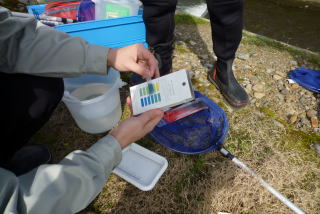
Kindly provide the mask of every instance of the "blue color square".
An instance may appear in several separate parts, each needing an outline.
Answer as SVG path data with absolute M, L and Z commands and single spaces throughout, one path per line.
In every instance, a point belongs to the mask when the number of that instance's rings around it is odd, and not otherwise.
M 151 95 L 151 103 L 154 104 L 154 97 L 155 96 Z
M 152 83 L 148 83 L 148 86 L 149 94 L 153 94 L 154 92 L 154 88 Z
M 148 105 L 152 104 L 151 103 L 151 100 L 149 95 L 147 98 L 148 98 Z
M 146 96 L 145 98 L 144 96 L 144 105 L 147 106 L 148 105 L 147 100 Z
M 141 97 L 141 106 L 144 107 L 143 97 L 142 99 Z

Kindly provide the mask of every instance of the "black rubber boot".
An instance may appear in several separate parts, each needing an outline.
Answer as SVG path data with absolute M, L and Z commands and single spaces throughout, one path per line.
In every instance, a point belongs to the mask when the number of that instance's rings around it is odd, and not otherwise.
M 229 104 L 233 106 L 238 108 L 243 107 L 249 103 L 249 99 L 247 94 L 246 92 L 240 85 L 236 79 L 233 73 L 232 69 L 233 59 L 232 60 L 224 61 L 220 59 L 218 59 L 214 66 L 214 70 L 209 72 L 208 75 L 208 80 L 216 86 L 220 91 Z
M 18 176 L 24 174 L 41 165 L 50 163 L 52 157 L 51 154 L 47 148 L 43 146 L 37 145 L 33 145 L 35 146 L 30 146 L 24 147 L 15 153 L 14 155 L 10 160 L 5 163 L 3 167 L 8 170 L 13 172 L 14 174 Z

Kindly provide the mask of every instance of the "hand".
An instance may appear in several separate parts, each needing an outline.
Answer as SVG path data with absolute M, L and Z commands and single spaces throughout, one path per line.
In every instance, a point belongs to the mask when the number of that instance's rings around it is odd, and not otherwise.
M 132 71 L 140 75 L 145 78 L 152 77 L 159 77 L 160 75 L 159 73 L 158 62 L 151 52 L 149 52 L 141 43 L 132 45 L 117 49 L 110 49 L 107 58 L 107 65 L 113 67 L 119 71 L 125 72 Z
M 154 109 L 156 110 L 152 110 L 145 112 L 138 116 L 134 117 L 132 117 L 122 122 L 116 127 L 111 130 L 110 134 L 117 139 L 120 144 L 121 148 L 124 148 L 130 144 L 138 140 L 143 137 L 148 133 L 153 130 L 153 129 L 163 116 L 163 111 L 158 109 Z

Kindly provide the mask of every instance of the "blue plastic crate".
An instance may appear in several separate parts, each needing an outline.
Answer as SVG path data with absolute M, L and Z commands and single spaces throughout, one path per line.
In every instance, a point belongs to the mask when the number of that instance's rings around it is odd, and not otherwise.
M 81 37 L 90 43 L 93 44 L 105 46 L 113 48 L 118 48 L 129 45 L 137 43 L 143 43 L 147 48 L 145 27 L 141 14 L 136 16 L 131 16 L 118 18 L 81 22 L 56 26 L 54 28 L 61 31 L 65 32 L 72 36 L 77 36 Z M 27 6 L 28 13 L 33 14 L 33 9 L 39 14 L 43 13 L 45 8 L 45 4 L 40 5 L 33 5 Z M 139 13 L 142 14 L 141 10 Z

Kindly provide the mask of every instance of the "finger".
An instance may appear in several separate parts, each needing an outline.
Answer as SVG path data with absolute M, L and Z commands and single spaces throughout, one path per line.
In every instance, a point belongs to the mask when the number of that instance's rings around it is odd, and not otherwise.
M 153 76 L 157 78 L 158 77 L 160 77 L 159 68 L 159 64 L 155 57 L 151 54 L 150 53 L 150 58 L 148 60 L 148 66 L 150 70 L 151 74 L 151 78 Z
M 155 110 L 151 110 L 143 113 L 137 117 L 141 122 L 143 127 L 150 121 L 160 116 L 162 117 L 163 115 L 163 111 L 159 109 L 153 109 Z
M 145 66 L 142 65 L 132 61 L 133 62 L 131 62 L 127 64 L 127 68 L 133 72 L 134 72 L 142 76 L 143 77 L 149 76 L 148 75 L 148 71 Z
M 139 52 L 138 53 L 138 60 L 140 60 L 144 61 L 149 69 L 148 69 L 150 73 L 149 75 L 151 75 L 148 77 L 153 77 L 153 76 L 157 77 L 161 76 L 159 74 L 158 62 L 151 52 L 146 49 L 147 48 L 141 47 Z
M 129 107 L 131 113 L 131 117 L 133 114 L 132 105 L 132 101 L 130 96 L 129 95 L 126 99 L 126 101 Z
M 146 71 L 145 76 L 146 77 L 150 77 L 150 78 L 154 76 L 154 74 L 153 76 L 154 72 L 152 72 L 150 68 L 147 63 L 147 61 L 143 60 L 139 60 L 138 63 L 139 65 L 144 67 Z
M 150 77 L 154 77 L 156 78 L 160 77 L 159 66 L 158 67 L 158 62 L 155 58 L 156 62 L 155 63 L 149 64 L 148 68 Z
M 161 115 L 159 115 L 156 117 L 152 119 L 145 125 L 144 129 L 146 132 L 147 133 L 148 133 L 154 129 L 154 128 L 159 122 L 163 116 L 163 112 Z
M 159 68 L 158 64 L 159 66 L 158 62 L 157 64 L 155 72 L 155 75 L 153 75 L 157 78 L 160 77 L 160 73 Z

